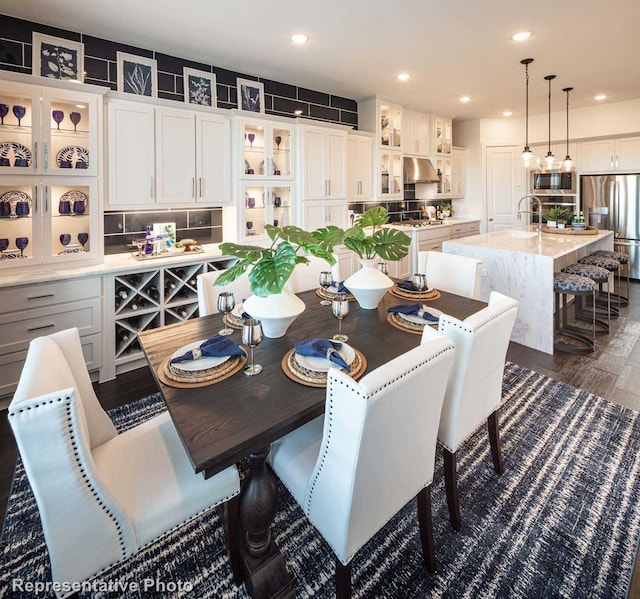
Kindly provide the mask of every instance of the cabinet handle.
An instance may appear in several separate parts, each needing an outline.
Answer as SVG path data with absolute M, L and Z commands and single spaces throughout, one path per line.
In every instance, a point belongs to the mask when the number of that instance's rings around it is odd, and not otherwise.
M 48 147 L 46 143 L 44 145 L 44 169 L 47 170 L 48 168 Z
M 44 209 L 45 213 L 48 212 L 48 186 L 45 186 L 44 190 Z
M 326 195 L 330 196 L 331 194 L 331 180 L 327 180 L 328 190 L 328 194 Z
M 30 296 L 26 299 L 29 300 L 42 299 L 47 298 L 54 297 L 55 294 L 53 293 L 47 293 L 49 294 L 45 294 L 34 296 Z
M 415 142 L 415 147 L 416 153 L 419 153 L 420 147 L 420 142 L 421 141 L 417 140 Z
M 56 325 L 53 323 L 51 323 L 46 325 L 35 327 L 30 327 L 27 329 L 29 333 L 30 332 L 45 329 L 52 328 Z
M 37 214 L 38 210 L 38 188 L 37 185 L 34 189 L 34 197 L 35 211 Z
M 329 211 L 327 214 L 326 223 L 329 224 L 331 223 L 331 214 Z
M 199 197 L 203 197 L 203 179 L 201 176 L 199 179 Z
M 196 181 L 195 177 L 192 177 L 192 197 L 196 198 Z
M 38 142 L 37 139 L 34 143 L 34 166 L 37 171 L 38 165 Z
M 610 157 L 610 167 L 613 168 L 614 166 L 614 157 L 612 154 Z
M 618 168 L 619 166 L 618 154 L 617 156 L 616 154 L 615 159 L 615 168 Z
M 150 198 L 153 199 L 154 195 L 154 185 L 155 181 L 153 180 L 156 178 L 152 177 L 150 179 Z

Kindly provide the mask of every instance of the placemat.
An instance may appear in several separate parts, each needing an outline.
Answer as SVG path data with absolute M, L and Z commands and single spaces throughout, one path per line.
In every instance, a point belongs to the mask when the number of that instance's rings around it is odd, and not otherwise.
M 393 295 L 403 299 L 418 300 L 418 291 L 413 292 L 404 290 L 399 288 L 395 285 L 388 291 Z M 421 293 L 421 297 L 422 301 L 432 301 L 437 299 L 440 297 L 440 293 L 437 289 L 433 289 L 430 291 Z
M 182 375 L 173 371 L 169 362 L 171 357 L 166 358 L 159 367 L 157 373 L 160 380 L 166 385 L 177 388 L 185 388 L 202 387 L 216 383 L 232 376 L 244 368 L 248 358 L 242 356 L 234 356 L 218 366 L 198 372 L 197 376 L 190 375 L 188 376 Z
M 356 301 L 356 298 L 349 292 L 346 293 L 342 292 L 341 293 L 328 291 L 327 292 L 322 288 L 317 288 L 316 291 L 316 295 L 322 299 L 332 300 L 336 297 L 341 294 L 346 295 L 348 301 Z
M 231 311 L 227 316 L 226 320 L 229 327 L 238 330 L 242 330 L 243 326 L 243 320 L 241 316 L 234 315 Z
M 305 368 L 299 365 L 295 359 L 295 347 L 286 353 L 281 362 L 282 369 L 286 376 L 292 380 L 303 385 L 313 387 L 326 387 L 327 381 L 327 373 L 320 373 Z M 365 356 L 354 347 L 355 357 L 350 367 L 349 376 L 356 380 L 362 376 L 366 370 L 367 364 Z
M 438 325 L 438 322 L 431 323 L 427 322 L 423 325 L 411 322 L 403 318 L 401 314 L 397 313 L 387 313 L 387 322 L 396 328 L 411 333 L 421 335 L 425 325 L 431 326 L 437 329 Z

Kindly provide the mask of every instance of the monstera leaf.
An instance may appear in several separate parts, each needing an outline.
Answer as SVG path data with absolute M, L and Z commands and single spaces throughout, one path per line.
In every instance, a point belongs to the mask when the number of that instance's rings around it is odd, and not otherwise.
M 411 240 L 404 232 L 393 229 L 386 228 L 374 232 L 371 238 L 375 244 L 375 252 L 382 258 L 391 261 L 396 261 L 404 257 L 408 254 Z
M 288 241 L 284 241 L 277 246 L 272 256 L 263 256 L 255 265 L 249 275 L 249 279 L 251 284 L 251 291 L 256 295 L 262 297 L 266 297 L 273 294 L 281 293 L 295 266 L 298 257 L 292 245 Z

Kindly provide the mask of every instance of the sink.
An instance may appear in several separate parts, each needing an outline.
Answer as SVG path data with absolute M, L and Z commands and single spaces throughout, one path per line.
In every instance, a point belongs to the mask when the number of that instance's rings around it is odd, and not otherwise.
M 537 232 L 525 231 L 515 230 L 511 230 L 511 236 L 515 238 L 531 238 L 537 236 L 538 234 Z

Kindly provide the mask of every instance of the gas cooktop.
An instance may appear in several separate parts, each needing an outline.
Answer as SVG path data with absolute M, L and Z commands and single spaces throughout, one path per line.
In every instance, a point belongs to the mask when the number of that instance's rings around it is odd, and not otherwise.
M 444 224 L 444 220 L 428 219 L 408 219 L 410 220 L 397 221 L 393 224 L 412 227 L 423 227 L 435 225 L 440 225 Z

